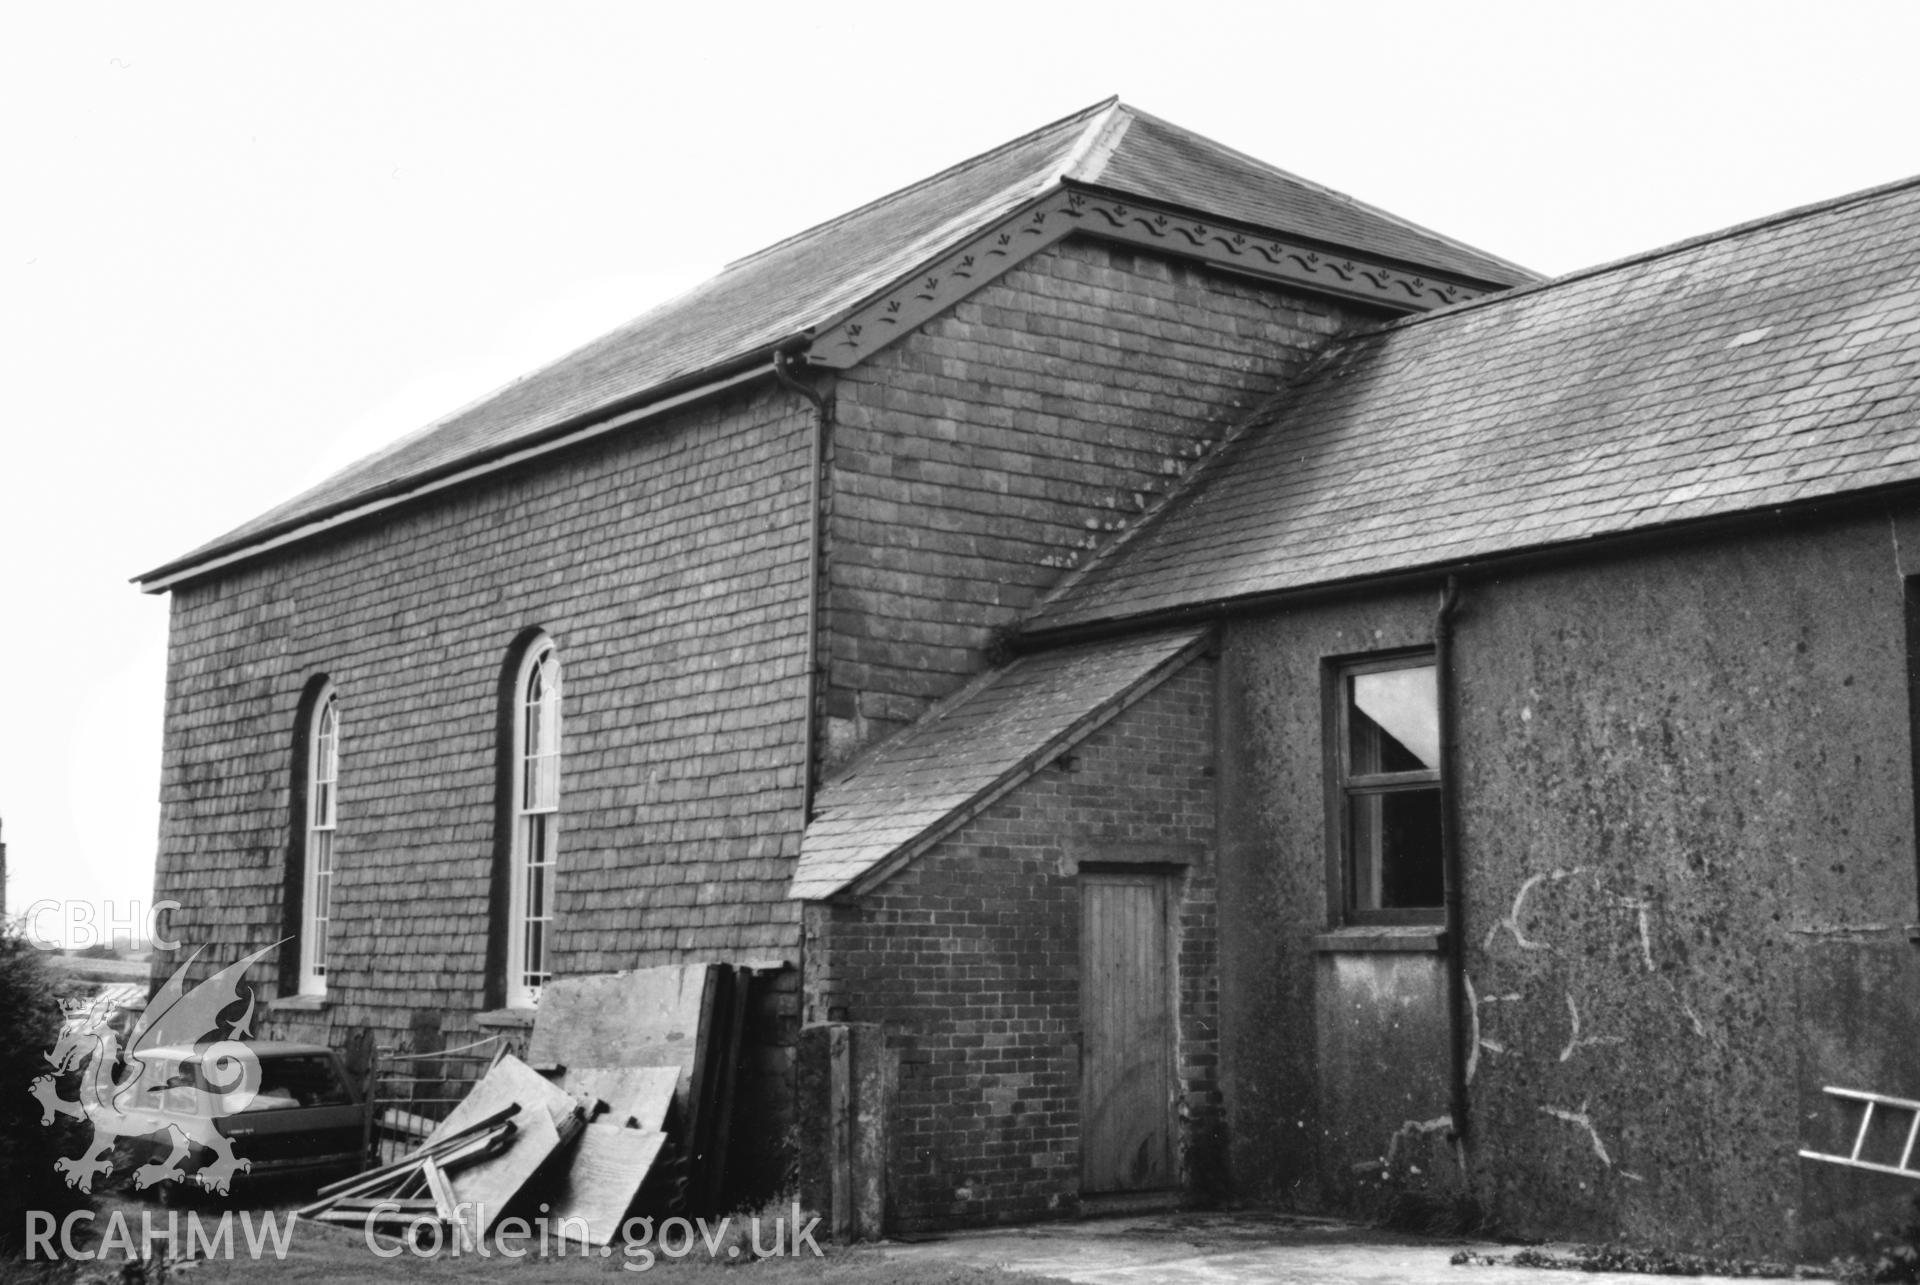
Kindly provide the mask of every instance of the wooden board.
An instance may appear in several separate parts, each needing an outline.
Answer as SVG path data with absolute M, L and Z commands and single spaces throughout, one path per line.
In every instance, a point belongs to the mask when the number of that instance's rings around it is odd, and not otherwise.
M 457 1250 L 462 1251 L 474 1248 L 465 1222 L 461 1215 L 451 1182 L 430 1157 L 422 1161 L 421 1174 L 431 1195 L 437 1215 L 448 1224 Z
M 567 1234 L 561 1220 L 573 1218 L 581 1219 L 587 1226 L 586 1244 L 597 1246 L 610 1246 L 618 1235 L 624 1216 L 666 1143 L 665 1133 L 628 1128 L 612 1124 L 593 1124 L 583 1130 L 569 1170 L 555 1192 L 548 1217 L 557 1231 Z
M 699 1060 L 702 1024 L 710 1009 L 716 968 L 707 964 L 641 969 L 623 973 L 554 979 L 544 987 L 528 1047 L 527 1062 L 544 1067 L 675 1066 L 683 1072 L 682 1093 Z
M 529 1043 L 528 1061 L 542 1067 L 671 1067 L 679 1073 L 675 1097 L 679 1126 L 675 1133 L 688 1158 L 688 1213 L 718 1212 L 708 1206 L 724 1177 L 724 1157 L 714 1144 L 725 1136 L 733 1030 L 739 1025 L 728 1003 L 733 970 L 716 965 L 688 965 L 635 970 L 626 973 L 559 979 L 545 986 Z
M 515 1118 L 522 1130 L 528 1128 L 528 1116 L 542 1115 L 550 1125 L 555 1125 L 574 1109 L 575 1101 L 569 1093 L 542 1076 L 518 1058 L 508 1054 L 497 1062 L 466 1097 L 434 1129 L 427 1141 L 429 1145 L 489 1116 L 510 1104 L 519 1103 L 522 1109 Z
M 522 1111 L 524 1120 L 511 1146 L 501 1153 L 445 1177 L 457 1201 L 466 1205 L 462 1221 L 469 1242 L 475 1244 L 498 1221 L 508 1204 L 561 1144 L 560 1134 L 545 1110 Z
M 633 1127 L 648 1131 L 664 1131 L 681 1073 L 673 1066 L 569 1067 L 556 1083 L 570 1094 L 588 1096 L 607 1103 L 608 1113 L 599 1123 Z

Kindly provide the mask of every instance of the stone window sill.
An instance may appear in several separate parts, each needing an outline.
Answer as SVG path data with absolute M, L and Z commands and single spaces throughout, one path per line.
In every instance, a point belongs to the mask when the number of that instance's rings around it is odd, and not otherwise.
M 329 1002 L 326 996 L 307 994 L 286 995 L 269 1000 L 267 1007 L 270 1012 L 324 1012 Z
M 1344 927 L 1317 935 L 1311 939 L 1311 949 L 1321 953 L 1364 953 L 1381 952 L 1438 953 L 1446 949 L 1446 931 L 1441 925 L 1357 925 Z
M 490 1029 L 530 1029 L 534 1024 L 535 1010 L 528 1008 L 508 1008 L 482 1012 L 473 1019 L 477 1027 Z

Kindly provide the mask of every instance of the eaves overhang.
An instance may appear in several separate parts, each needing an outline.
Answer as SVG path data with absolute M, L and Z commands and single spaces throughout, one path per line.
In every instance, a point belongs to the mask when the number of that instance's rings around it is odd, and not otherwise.
M 210 546 L 130 579 L 145 593 L 161 593 L 206 574 L 319 535 L 458 485 L 574 446 L 604 434 L 720 394 L 761 378 L 772 378 L 774 360 L 783 353 L 805 352 L 806 336 L 800 335 L 598 408 L 496 449 L 456 458 L 440 467 L 353 495 L 336 504 L 307 513 L 228 543 Z
M 1006 637 L 1012 654 L 1022 656 L 1175 628 L 1212 628 L 1237 618 L 1388 594 L 1434 590 L 1448 581 L 1496 583 L 1520 575 L 1588 565 L 1600 560 L 1668 551 L 1691 544 L 1862 516 L 1920 504 L 1920 477 L 1834 494 L 1822 495 L 1523 546 L 1472 553 L 1356 575 L 1302 581 L 1227 595 L 1176 601 L 1136 610 L 1116 610 L 1049 622 L 1044 617 L 1027 619 Z

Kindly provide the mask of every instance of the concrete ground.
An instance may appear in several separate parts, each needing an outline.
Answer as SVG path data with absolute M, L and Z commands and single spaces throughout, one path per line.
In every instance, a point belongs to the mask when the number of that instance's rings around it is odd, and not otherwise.
M 1460 1250 L 1506 1257 L 1519 1247 L 1465 1239 L 1428 1238 L 1379 1230 L 1334 1220 L 1263 1212 L 1181 1213 L 1106 1218 L 951 1234 L 878 1247 L 890 1257 L 932 1268 L 945 1265 L 989 1266 L 1097 1285 L 1292 1285 L 1362 1285 L 1531 1285 L 1535 1283 L 1649 1285 L 1652 1278 L 1636 1274 L 1575 1272 L 1506 1266 L 1451 1265 L 1449 1259 Z

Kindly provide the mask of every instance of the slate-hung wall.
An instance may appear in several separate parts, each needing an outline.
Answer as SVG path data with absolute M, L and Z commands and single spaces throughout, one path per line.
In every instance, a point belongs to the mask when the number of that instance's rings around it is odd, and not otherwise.
M 1080 877 L 1083 866 L 1107 861 L 1164 862 L 1177 870 L 1176 986 L 1179 1186 L 1206 1189 L 1219 1183 L 1223 1161 L 1218 1081 L 1218 979 L 1215 964 L 1213 663 L 1203 658 L 1171 677 L 1071 751 L 1071 764 L 1047 767 L 853 903 L 810 903 L 807 913 L 805 1005 L 809 1018 L 881 1023 L 899 1063 L 898 1092 L 887 1126 L 889 1224 L 912 1230 L 1060 1215 L 1074 1210 L 1082 1189 Z
M 1092 240 L 1073 239 L 1037 255 L 837 380 L 831 506 L 830 665 L 825 695 L 830 760 L 836 762 L 914 718 L 976 671 L 995 629 L 1014 623 L 1068 568 L 1173 486 L 1245 411 L 1278 390 L 1335 332 L 1378 317 L 1374 309 L 1304 295 Z
M 798 923 L 783 892 L 797 846 L 805 750 L 805 529 L 811 407 L 792 394 L 770 388 L 679 412 L 505 475 L 174 590 L 158 895 L 180 899 L 176 936 L 223 962 L 282 937 L 291 758 L 297 702 L 311 675 L 328 674 L 339 695 L 342 724 L 330 1004 L 323 1013 L 284 1015 L 278 1034 L 324 1037 L 369 1024 L 385 1038 L 407 1032 L 413 1011 L 445 1012 L 451 1030 L 493 1002 L 485 983 L 491 871 L 494 859 L 499 682 L 516 634 L 539 625 L 557 642 L 564 669 L 564 761 L 555 967 L 569 973 L 695 959 L 794 957 Z
M 1820 1256 L 1899 1220 L 1912 1184 L 1798 1159 L 1798 1148 L 1845 1149 L 1821 1085 L 1867 1088 L 1920 1081 L 1920 1048 L 1887 1034 L 1920 1026 L 1920 966 L 1904 928 L 1917 920 L 1905 578 L 1919 573 L 1920 519 L 1875 512 L 1464 584 L 1456 625 L 1459 791 L 1474 1058 L 1467 1174 L 1439 1135 L 1418 1129 L 1449 1109 L 1441 957 L 1395 958 L 1393 985 L 1380 986 L 1375 956 L 1314 954 L 1327 906 L 1320 692 L 1324 657 L 1429 642 L 1436 596 L 1383 596 L 1242 621 L 1225 636 L 1222 927 L 1234 1171 L 1247 1190 L 1292 1188 L 1338 1203 L 1365 1194 L 1354 1168 L 1393 1156 L 1384 1185 L 1446 1196 L 1464 1190 L 1511 1230 Z

